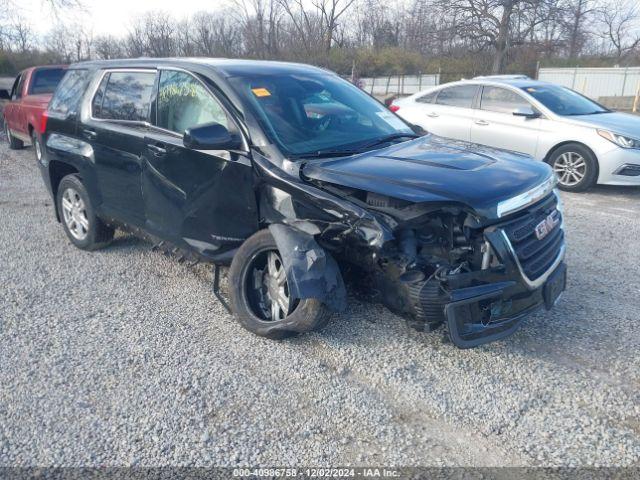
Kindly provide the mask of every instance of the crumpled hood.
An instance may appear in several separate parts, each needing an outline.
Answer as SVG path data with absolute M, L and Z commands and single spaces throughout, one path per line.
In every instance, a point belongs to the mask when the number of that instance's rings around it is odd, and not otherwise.
M 594 128 L 598 128 L 612 131 L 612 132 L 640 139 L 640 117 L 635 115 L 617 112 L 588 115 L 583 115 L 572 117 L 562 117 L 562 121 L 576 125 Z
M 429 135 L 382 149 L 342 158 L 325 160 L 311 160 L 303 166 L 302 173 L 308 178 L 359 189 L 413 202 L 456 202 L 466 205 L 485 217 L 496 218 L 496 207 L 499 202 L 525 192 L 542 183 L 552 175 L 549 166 L 528 156 L 469 143 Z

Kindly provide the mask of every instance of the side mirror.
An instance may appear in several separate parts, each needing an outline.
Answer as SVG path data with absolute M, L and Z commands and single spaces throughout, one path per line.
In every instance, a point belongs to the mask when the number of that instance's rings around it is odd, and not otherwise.
M 240 138 L 227 130 L 223 125 L 214 122 L 190 128 L 185 131 L 183 138 L 183 143 L 186 148 L 198 150 L 236 150 L 241 148 L 242 144 Z
M 517 108 L 517 109 L 513 111 L 513 115 L 516 116 L 524 117 L 529 119 L 533 119 L 538 118 L 541 116 L 539 112 L 534 111 L 533 108 L 529 107 L 525 107 L 523 108 Z
M 4 89 L 0 89 L 0 100 L 10 100 L 11 98 L 8 90 Z
M 419 125 L 415 124 L 412 124 L 411 127 L 415 134 L 421 136 L 427 135 L 429 132 Z

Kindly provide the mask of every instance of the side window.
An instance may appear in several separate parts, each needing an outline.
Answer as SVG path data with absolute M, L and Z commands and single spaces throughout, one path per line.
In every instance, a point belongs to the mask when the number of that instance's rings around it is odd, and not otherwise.
M 155 82 L 155 72 L 112 72 L 106 75 L 96 95 L 92 101 L 92 114 L 94 118 L 110 120 L 133 121 L 145 122 L 148 117 L 151 97 Z M 96 109 L 98 96 L 100 97 L 99 108 Z
M 56 89 L 52 99 L 49 105 L 48 110 L 57 114 L 66 115 L 77 112 L 77 109 L 84 92 L 89 75 L 88 70 L 80 69 L 68 70 Z
M 219 103 L 195 77 L 188 73 L 179 71 L 163 70 L 160 75 L 157 104 L 157 118 L 156 125 L 161 128 L 181 134 L 187 129 L 199 125 L 215 122 L 229 128 L 229 120 L 223 108 Z
M 446 88 L 440 91 L 436 101 L 437 104 L 467 108 L 472 108 L 474 98 L 478 87 L 475 85 L 463 85 L 461 86 L 457 86 Z
M 22 82 L 23 74 L 19 74 L 16 78 L 13 84 L 11 91 L 11 100 L 15 100 L 20 98 L 21 96 Z
M 428 93 L 417 98 L 416 97 L 416 102 L 421 103 L 434 103 L 434 101 L 440 90 L 436 90 L 436 91 Z
M 519 108 L 530 108 L 531 106 L 526 100 L 516 93 L 503 88 L 486 86 L 483 89 L 481 100 L 481 109 L 491 111 L 505 113 L 510 113 Z

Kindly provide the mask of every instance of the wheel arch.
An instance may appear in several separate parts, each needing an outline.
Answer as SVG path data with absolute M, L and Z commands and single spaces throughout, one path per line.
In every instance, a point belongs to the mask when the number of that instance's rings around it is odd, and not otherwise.
M 59 222 L 61 221 L 60 214 L 56 200 L 58 191 L 59 184 L 64 177 L 71 174 L 79 174 L 79 170 L 74 166 L 66 162 L 58 160 L 53 160 L 49 162 L 48 169 L 52 194 L 54 201 L 54 206 L 56 217 Z
M 553 146 L 547 153 L 543 159 L 544 162 L 548 164 L 550 159 L 554 152 L 563 147 L 569 145 L 574 144 L 586 149 L 591 153 L 596 162 L 596 183 L 599 176 L 599 160 L 597 156 L 593 150 L 589 146 L 582 142 L 573 140 L 567 140 L 559 143 Z

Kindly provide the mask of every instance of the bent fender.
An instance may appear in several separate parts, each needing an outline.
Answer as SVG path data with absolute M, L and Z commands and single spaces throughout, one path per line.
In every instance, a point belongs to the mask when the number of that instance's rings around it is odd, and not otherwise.
M 282 224 L 271 224 L 269 228 L 278 248 L 287 276 L 290 294 L 293 297 L 301 299 L 314 298 L 322 302 L 333 311 L 344 311 L 346 307 L 346 291 L 343 279 L 335 259 L 319 245 L 311 235 Z

